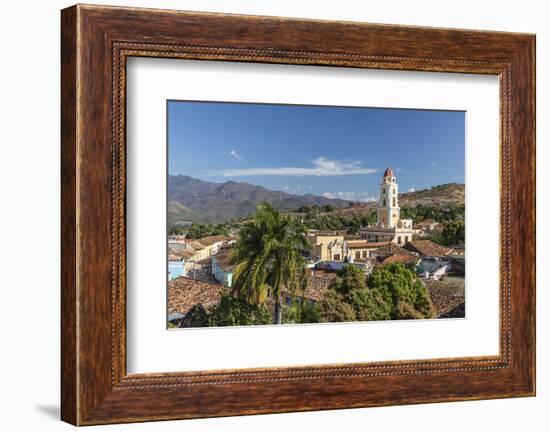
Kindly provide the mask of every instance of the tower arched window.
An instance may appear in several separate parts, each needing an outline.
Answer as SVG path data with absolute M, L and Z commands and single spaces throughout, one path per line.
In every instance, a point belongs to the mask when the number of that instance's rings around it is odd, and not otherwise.
M 386 191 L 384 187 L 382 190 L 382 194 L 385 194 Z
M 384 198 L 383 202 L 383 206 L 386 206 L 386 201 Z
M 393 206 L 396 206 L 396 199 L 397 198 L 393 197 Z

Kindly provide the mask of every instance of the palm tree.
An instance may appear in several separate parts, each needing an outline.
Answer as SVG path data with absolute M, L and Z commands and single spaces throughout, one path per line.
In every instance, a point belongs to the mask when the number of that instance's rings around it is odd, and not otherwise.
M 238 241 L 233 250 L 232 261 L 235 266 L 233 291 L 236 296 L 247 301 L 252 304 L 259 304 L 264 302 L 270 295 L 275 302 L 274 324 L 282 324 L 282 297 L 283 289 L 292 294 L 300 287 L 304 289 L 307 282 L 305 271 L 305 260 L 301 255 L 299 251 L 309 249 L 309 244 L 305 236 L 305 228 L 287 216 L 282 215 L 268 203 L 258 204 L 252 223 L 246 224 L 241 228 Z

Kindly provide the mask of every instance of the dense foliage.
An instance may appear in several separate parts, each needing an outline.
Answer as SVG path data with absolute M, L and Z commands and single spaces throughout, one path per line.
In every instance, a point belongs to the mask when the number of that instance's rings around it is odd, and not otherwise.
M 207 310 L 201 305 L 194 306 L 187 314 L 185 318 L 185 327 L 191 327 L 218 326 L 230 326 L 261 325 L 270 324 L 272 320 L 271 312 L 265 304 L 254 305 L 226 294 L 222 297 L 218 303 Z
M 171 235 L 182 235 L 186 234 L 189 228 L 185 226 L 179 224 L 175 224 L 175 225 L 170 226 L 168 234 Z
M 414 207 L 406 206 L 401 206 L 400 217 L 403 219 L 412 219 L 415 224 L 427 219 L 432 219 L 438 222 L 446 222 L 458 220 L 463 221 L 465 212 L 465 205 L 447 207 L 419 205 Z
M 301 222 L 306 229 L 329 230 L 343 230 L 352 235 L 359 233 L 360 228 L 375 224 L 377 220 L 375 209 L 364 213 L 351 215 L 330 214 L 337 209 L 331 205 L 321 207 L 313 205 L 299 208 L 295 213 L 296 220 Z M 452 225 L 446 235 L 438 234 L 431 238 L 434 242 L 445 245 L 456 245 L 464 242 L 464 217 L 465 209 L 464 205 L 447 207 L 420 205 L 414 207 L 403 205 L 401 209 L 400 217 L 404 219 L 412 219 L 415 224 L 427 219 L 432 219 L 438 222 Z M 178 235 L 187 234 L 187 238 L 198 239 L 208 236 L 219 235 L 227 235 L 231 230 L 240 228 L 242 225 L 228 223 L 220 224 L 194 223 L 190 226 L 174 225 L 170 227 L 169 235 Z
M 303 219 L 303 223 L 310 229 L 329 230 L 341 230 L 345 229 L 348 233 L 353 234 L 357 233 L 361 227 L 376 223 L 376 211 L 372 211 L 366 214 L 357 214 L 353 216 L 331 215 L 308 215 Z
M 301 210 L 305 215 L 302 220 L 305 225 L 310 229 L 329 230 L 346 230 L 350 234 L 357 234 L 360 228 L 375 224 L 377 220 L 376 211 L 372 210 L 363 214 L 356 214 L 349 216 L 334 214 L 321 213 L 319 208 L 304 207 Z M 464 222 L 464 206 L 443 207 L 419 205 L 415 207 L 405 206 L 401 207 L 400 215 L 402 219 L 412 219 L 415 224 L 427 219 L 432 219 L 438 222 L 443 223 L 457 221 Z
M 326 322 L 335 322 L 365 320 L 387 320 L 391 318 L 389 304 L 383 299 L 377 291 L 371 291 L 367 285 L 366 277 L 363 271 L 353 265 L 345 265 L 331 285 L 328 293 L 324 299 L 319 305 L 322 320 Z
M 392 264 L 384 267 L 376 268 L 370 276 L 366 277 L 363 271 L 352 265 L 345 265 L 331 285 L 327 294 L 321 302 L 317 303 L 301 298 L 295 299 L 288 305 L 282 306 L 282 322 L 287 324 L 328 322 L 367 321 L 398 319 L 421 319 L 435 317 L 434 309 L 425 286 L 417 279 L 412 271 L 401 264 Z M 245 299 L 225 293 L 218 303 L 207 310 L 201 305 L 194 306 L 184 318 L 183 327 L 264 325 L 273 323 L 273 314 L 266 302 L 252 303 Z
M 222 297 L 219 303 L 208 312 L 208 326 L 225 326 L 248 325 L 264 325 L 272 322 L 272 315 L 266 304 L 261 304 L 255 305 L 231 296 L 227 295 Z
M 189 229 L 187 233 L 186 238 L 193 239 L 198 239 L 210 236 L 221 235 L 228 235 L 228 226 L 225 224 L 216 224 L 218 225 L 211 224 L 193 223 Z
M 368 286 L 372 289 L 378 289 L 385 301 L 392 307 L 391 316 L 392 319 L 417 319 L 434 317 L 434 309 L 426 288 L 421 281 L 417 279 L 413 271 L 412 271 L 402 264 L 397 263 L 375 268 L 368 280 Z
M 284 307 L 283 316 L 283 321 L 288 324 L 293 323 L 316 323 L 320 322 L 320 315 L 318 310 L 314 303 L 310 301 L 295 300 L 289 305 Z
M 329 292 L 325 298 L 319 305 L 321 320 L 326 322 L 404 319 L 413 319 L 430 318 L 434 316 L 434 309 L 426 289 L 411 270 L 400 264 L 392 264 L 384 267 L 375 268 L 372 274 L 367 278 L 361 270 L 352 265 L 347 265 L 339 272 L 338 276 L 332 284 Z
M 446 224 L 443 230 L 442 235 L 442 240 L 445 245 L 455 245 L 464 244 L 465 238 L 465 225 L 463 221 L 458 220 L 456 221 L 452 221 Z
M 463 245 L 465 241 L 465 225 L 463 221 L 458 220 L 445 223 L 442 233 L 435 233 L 429 236 L 423 238 L 423 239 L 430 240 L 438 244 L 446 246 L 450 246 Z

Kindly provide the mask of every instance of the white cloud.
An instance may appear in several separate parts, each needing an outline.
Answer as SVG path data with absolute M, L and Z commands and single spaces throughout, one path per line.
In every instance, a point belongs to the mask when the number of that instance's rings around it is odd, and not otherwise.
M 291 187 L 287 185 L 280 184 L 279 189 L 288 193 L 293 194 L 299 195 L 303 195 L 313 190 L 313 186 L 309 185 L 298 185 Z
M 323 193 L 323 197 L 334 199 L 340 199 L 353 201 L 368 202 L 374 202 L 378 200 L 376 197 L 372 196 L 367 192 L 362 192 L 348 191 L 346 192 L 342 191 L 337 192 L 327 192 Z
M 233 149 L 229 151 L 229 155 L 230 155 L 236 159 L 238 160 L 242 160 L 242 156 L 235 150 Z
M 407 191 L 410 192 L 415 192 L 416 191 L 415 188 L 411 188 Z
M 362 167 L 360 161 L 340 161 L 327 159 L 323 157 L 319 157 L 313 161 L 313 165 L 308 167 L 282 167 L 232 169 L 221 171 L 211 172 L 211 175 L 218 175 L 226 177 L 257 176 L 338 176 L 349 175 L 372 174 L 378 170 L 372 168 Z

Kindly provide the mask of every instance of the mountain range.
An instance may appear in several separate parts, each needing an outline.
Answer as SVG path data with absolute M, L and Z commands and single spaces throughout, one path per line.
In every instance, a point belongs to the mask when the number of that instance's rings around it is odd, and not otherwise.
M 170 224 L 189 222 L 206 222 L 217 223 L 249 217 L 255 209 L 258 203 L 265 201 L 284 211 L 292 210 L 309 205 L 316 205 L 320 206 L 331 205 L 337 208 L 348 206 L 350 201 L 339 199 L 333 199 L 311 194 L 297 195 L 279 191 L 275 191 L 259 186 L 243 182 L 228 181 L 223 183 L 217 183 L 205 181 L 182 175 L 174 176 L 170 175 L 168 179 L 168 220 Z
M 291 211 L 304 206 L 315 205 L 320 206 L 331 205 L 335 207 L 334 215 L 348 216 L 373 210 L 376 206 L 376 202 L 360 203 L 350 206 L 350 201 L 341 199 L 333 199 L 312 194 L 298 195 L 272 190 L 245 182 L 228 181 L 223 183 L 215 183 L 197 179 L 187 176 L 180 175 L 168 177 L 168 220 L 169 224 L 196 222 L 220 223 L 233 220 L 243 219 L 250 216 L 258 203 L 265 201 L 284 211 Z M 434 186 L 428 189 L 398 194 L 400 206 L 413 206 L 421 205 L 438 207 L 464 205 L 465 193 L 464 184 L 451 183 Z

